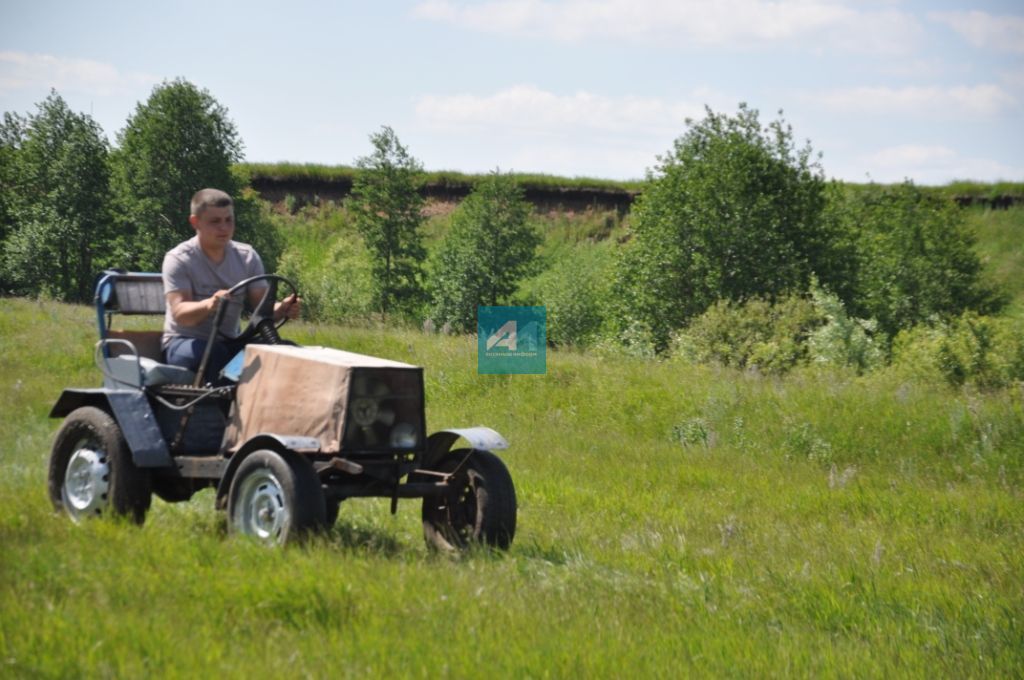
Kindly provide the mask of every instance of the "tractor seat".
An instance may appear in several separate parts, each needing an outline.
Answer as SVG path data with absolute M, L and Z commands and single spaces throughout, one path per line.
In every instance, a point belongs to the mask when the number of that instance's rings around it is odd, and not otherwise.
M 102 359 L 104 372 L 104 383 L 106 387 L 115 388 L 133 387 L 140 388 L 171 384 L 180 385 L 191 385 L 196 377 L 194 372 L 182 367 L 161 363 L 147 357 L 130 354 L 115 356 Z

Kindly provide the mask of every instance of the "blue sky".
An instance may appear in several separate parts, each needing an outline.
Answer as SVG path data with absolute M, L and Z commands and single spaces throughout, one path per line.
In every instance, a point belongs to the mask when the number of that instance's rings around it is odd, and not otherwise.
M 481 172 L 495 169 L 620 179 L 640 178 L 686 129 L 685 118 L 702 116 L 704 106 L 730 113 L 743 101 L 760 110 L 765 123 L 782 111 L 798 139 L 809 139 L 830 178 L 941 184 L 956 179 L 1024 181 L 1024 3 L 875 0 L 597 0 L 412 0 L 405 2 L 148 2 L 0 0 L 0 111 L 29 112 L 55 87 L 74 109 L 91 113 L 113 142 L 133 109 L 163 80 L 182 77 L 206 89 L 228 109 L 244 141 L 247 160 L 350 164 L 370 151 L 368 135 L 387 124 L 427 169 Z

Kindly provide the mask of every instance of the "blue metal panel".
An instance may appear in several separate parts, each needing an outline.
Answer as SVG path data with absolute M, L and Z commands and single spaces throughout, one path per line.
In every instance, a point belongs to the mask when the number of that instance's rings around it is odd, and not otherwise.
M 114 416 L 120 426 L 131 451 L 136 465 L 143 468 L 162 467 L 169 467 L 174 465 L 165 440 L 162 435 L 148 401 L 143 392 L 131 390 L 113 390 L 108 392 L 107 397 Z
M 68 389 L 64 391 L 51 411 L 50 417 L 63 417 L 81 406 L 94 406 L 109 411 L 116 420 L 131 451 L 136 465 L 143 468 L 170 467 L 174 464 L 150 406 L 143 392 L 134 390 L 97 389 Z

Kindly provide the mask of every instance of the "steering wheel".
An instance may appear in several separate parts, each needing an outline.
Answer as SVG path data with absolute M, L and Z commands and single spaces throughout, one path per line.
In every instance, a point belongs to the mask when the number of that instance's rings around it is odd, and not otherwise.
M 282 344 L 278 330 L 287 320 L 287 316 L 275 322 L 273 314 L 276 301 L 278 281 L 286 284 L 293 295 L 298 296 L 297 287 L 289 280 L 277 274 L 264 274 L 245 279 L 228 290 L 226 295 L 220 298 L 214 316 L 211 333 L 195 376 L 193 386 L 198 388 L 202 385 L 213 347 L 218 337 L 222 336 L 230 341 L 247 342 L 257 335 L 267 344 Z M 267 289 L 262 298 L 256 306 L 245 329 L 235 337 L 221 331 L 220 327 L 229 303 L 239 304 L 233 297 L 253 283 L 262 280 L 268 281 Z
M 298 292 L 294 283 L 285 277 L 275 274 L 263 274 L 243 280 L 228 290 L 226 295 L 218 306 L 213 326 L 215 337 L 219 336 L 231 341 L 247 342 L 257 335 L 261 337 L 266 344 L 281 344 L 281 338 L 278 331 L 288 320 L 287 315 L 275 321 L 274 316 L 274 309 L 277 298 L 278 283 L 284 283 L 290 294 L 298 298 Z M 267 281 L 267 288 L 251 315 L 245 328 L 236 337 L 226 333 L 220 328 L 227 302 L 238 304 L 233 298 L 241 291 L 245 290 L 252 284 L 259 281 Z

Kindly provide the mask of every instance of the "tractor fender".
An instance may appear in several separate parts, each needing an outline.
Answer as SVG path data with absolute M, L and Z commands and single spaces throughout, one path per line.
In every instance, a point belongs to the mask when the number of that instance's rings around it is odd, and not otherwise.
M 455 428 L 442 430 L 429 435 L 427 442 L 427 449 L 423 463 L 424 468 L 429 469 L 449 452 L 459 438 L 465 439 L 473 450 L 499 451 L 507 449 L 509 445 L 506 439 L 498 432 L 485 426 L 477 426 L 468 428 Z
M 252 452 L 264 449 L 270 449 L 283 455 L 296 454 L 310 454 L 319 452 L 321 447 L 320 442 L 317 438 L 311 437 L 270 433 L 259 433 L 244 442 L 231 457 L 217 486 L 217 507 L 221 507 L 226 502 L 232 479 L 241 462 Z
M 174 467 L 174 462 L 146 397 L 143 391 L 105 388 L 89 389 L 65 389 L 50 412 L 50 417 L 63 417 L 82 406 L 92 406 L 110 413 L 117 423 L 132 454 L 133 462 L 139 468 L 153 468 Z

